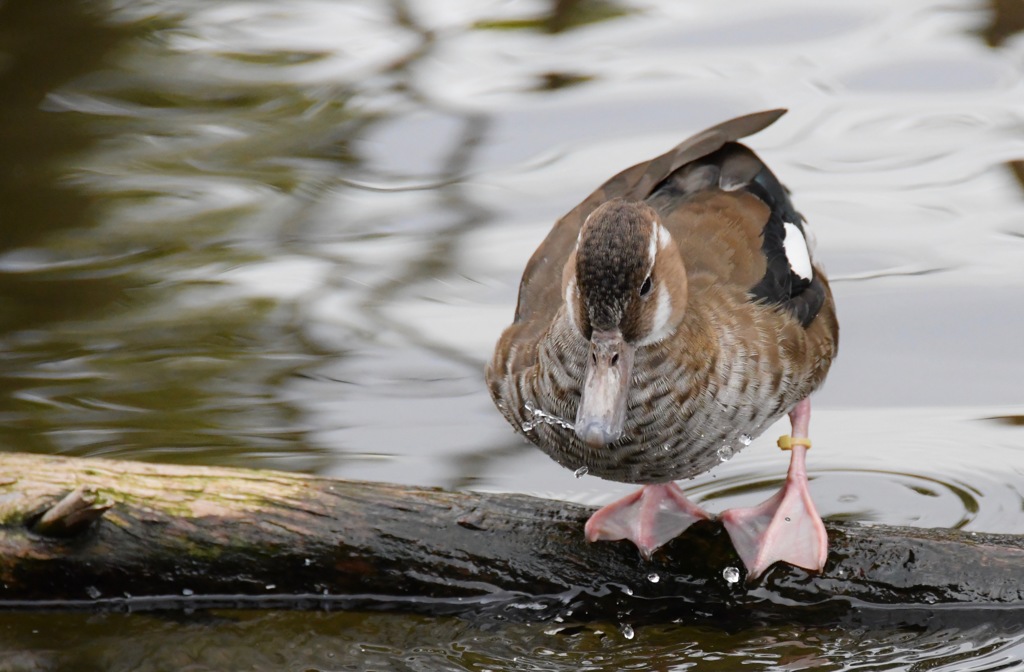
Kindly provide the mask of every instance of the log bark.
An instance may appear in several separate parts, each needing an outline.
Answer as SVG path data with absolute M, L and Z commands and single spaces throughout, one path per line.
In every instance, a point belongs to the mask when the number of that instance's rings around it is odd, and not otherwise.
M 780 564 L 749 586 L 742 579 L 742 566 L 719 524 L 702 522 L 644 562 L 628 542 L 586 544 L 581 530 L 591 508 L 521 495 L 446 491 L 287 473 L 0 453 L 0 608 L 58 608 L 121 609 L 224 607 L 399 609 L 427 613 L 477 613 L 518 620 L 581 619 L 642 612 L 648 619 L 747 614 L 801 614 L 814 619 L 868 605 L 917 609 L 941 604 L 1024 606 L 1024 540 L 1015 536 L 838 523 L 829 524 L 830 552 L 826 569 L 820 576 Z M 740 569 L 741 580 L 731 582 L 732 568 Z

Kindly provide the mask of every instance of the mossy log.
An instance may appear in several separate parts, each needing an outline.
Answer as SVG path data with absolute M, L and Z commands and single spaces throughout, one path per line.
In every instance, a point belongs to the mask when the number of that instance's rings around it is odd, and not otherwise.
M 628 542 L 587 544 L 581 532 L 591 508 L 521 495 L 446 491 L 268 471 L 167 465 L 9 453 L 0 455 L 0 609 L 72 608 L 115 609 L 226 607 L 401 609 L 427 613 L 482 613 L 517 619 L 588 618 L 640 610 L 651 618 L 683 614 L 810 613 L 868 605 L 915 608 L 943 604 L 1024 606 L 1024 543 L 1020 537 L 941 530 L 829 523 L 830 553 L 825 571 L 818 576 L 780 563 L 751 585 L 733 578 L 740 563 L 718 523 L 702 522 L 644 562 Z

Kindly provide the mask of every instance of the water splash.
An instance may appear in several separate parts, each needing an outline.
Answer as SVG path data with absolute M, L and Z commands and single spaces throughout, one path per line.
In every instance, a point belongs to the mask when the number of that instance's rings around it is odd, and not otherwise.
M 574 475 L 577 479 L 581 478 L 589 473 L 589 468 L 585 465 L 580 467 L 574 471 Z
M 730 566 L 725 568 L 722 573 L 723 577 L 728 584 L 733 585 L 739 582 L 740 577 L 740 573 L 738 568 Z
M 628 640 L 633 639 L 635 635 L 635 631 L 631 626 L 627 624 L 622 624 L 621 629 L 622 635 Z
M 548 413 L 534 406 L 532 402 L 528 401 L 524 403 L 524 409 L 532 418 L 522 423 L 522 431 L 527 432 L 531 431 L 541 424 L 548 424 L 560 427 L 564 429 L 574 430 L 575 425 L 556 415 Z

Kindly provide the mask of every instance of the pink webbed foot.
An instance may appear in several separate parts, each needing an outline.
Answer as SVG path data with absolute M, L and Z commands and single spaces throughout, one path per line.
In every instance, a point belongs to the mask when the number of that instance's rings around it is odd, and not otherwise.
M 720 518 L 748 572 L 748 580 L 755 579 L 774 563 L 781 561 L 813 571 L 823 570 L 827 557 L 827 533 L 810 496 L 805 464 L 805 457 L 809 441 L 805 444 L 799 441 L 806 437 L 809 424 L 810 404 L 808 399 L 804 399 L 789 413 L 792 424 L 791 461 L 785 483 L 779 492 L 761 504 L 750 508 L 731 509 L 722 513 Z
M 710 519 L 710 515 L 698 506 L 689 501 L 677 485 L 670 483 L 645 486 L 641 489 L 602 508 L 593 514 L 586 524 L 585 533 L 588 541 L 628 539 L 635 544 L 644 558 L 649 559 L 655 550 L 682 533 L 695 522 Z

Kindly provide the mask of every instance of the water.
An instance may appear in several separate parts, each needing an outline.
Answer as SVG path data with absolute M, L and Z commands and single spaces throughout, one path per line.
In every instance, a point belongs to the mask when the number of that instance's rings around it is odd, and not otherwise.
M 629 626 L 634 636 L 628 639 L 621 624 L 598 624 L 555 628 L 507 623 L 496 636 L 493 624 L 482 625 L 453 618 L 403 617 L 371 613 L 308 613 L 224 611 L 177 619 L 154 616 L 113 614 L 65 617 L 65 624 L 75 626 L 63 632 L 54 629 L 51 615 L 27 614 L 0 616 L 0 643 L 4 644 L 8 669 L 101 669 L 113 672 L 145 670 L 269 670 L 292 669 L 333 670 L 460 670 L 464 669 L 625 670 L 745 669 L 751 665 L 768 669 L 903 669 L 908 641 L 917 647 L 916 656 L 946 671 L 1011 669 L 1024 652 L 1012 642 L 1012 625 L 988 627 L 969 617 L 956 625 L 938 618 L 923 619 L 913 626 L 899 626 L 879 620 L 858 621 L 810 633 L 804 625 L 770 627 L 739 623 L 726 627 L 674 624 Z
M 10 0 L 0 5 L 0 302 L 0 438 L 7 449 L 184 463 L 266 467 L 410 484 L 524 492 L 593 503 L 611 502 L 631 487 L 574 477 L 514 434 L 490 402 L 481 373 L 497 335 L 510 322 L 522 267 L 553 221 L 608 176 L 714 122 L 757 109 L 786 105 L 792 112 L 750 142 L 788 185 L 812 226 L 839 305 L 841 354 L 814 406 L 808 464 L 817 506 L 826 518 L 1024 534 L 1022 446 L 1024 240 L 1021 39 L 1002 3 L 873 0 L 844 6 L 783 2 L 458 3 L 417 0 L 282 3 Z M 732 669 L 749 663 L 779 669 L 1005 669 L 1024 656 L 1024 626 L 1008 615 L 923 613 L 916 622 L 867 613 L 843 627 L 753 623 L 632 624 L 634 639 L 621 638 L 618 623 L 564 623 L 565 629 L 401 615 L 216 612 L 171 619 L 148 615 L 0 614 L 0 661 L 17 669 L 630 669 Z M 682 485 L 710 511 L 759 503 L 778 487 L 789 459 L 771 441 L 790 430 L 784 420 L 715 471 Z

